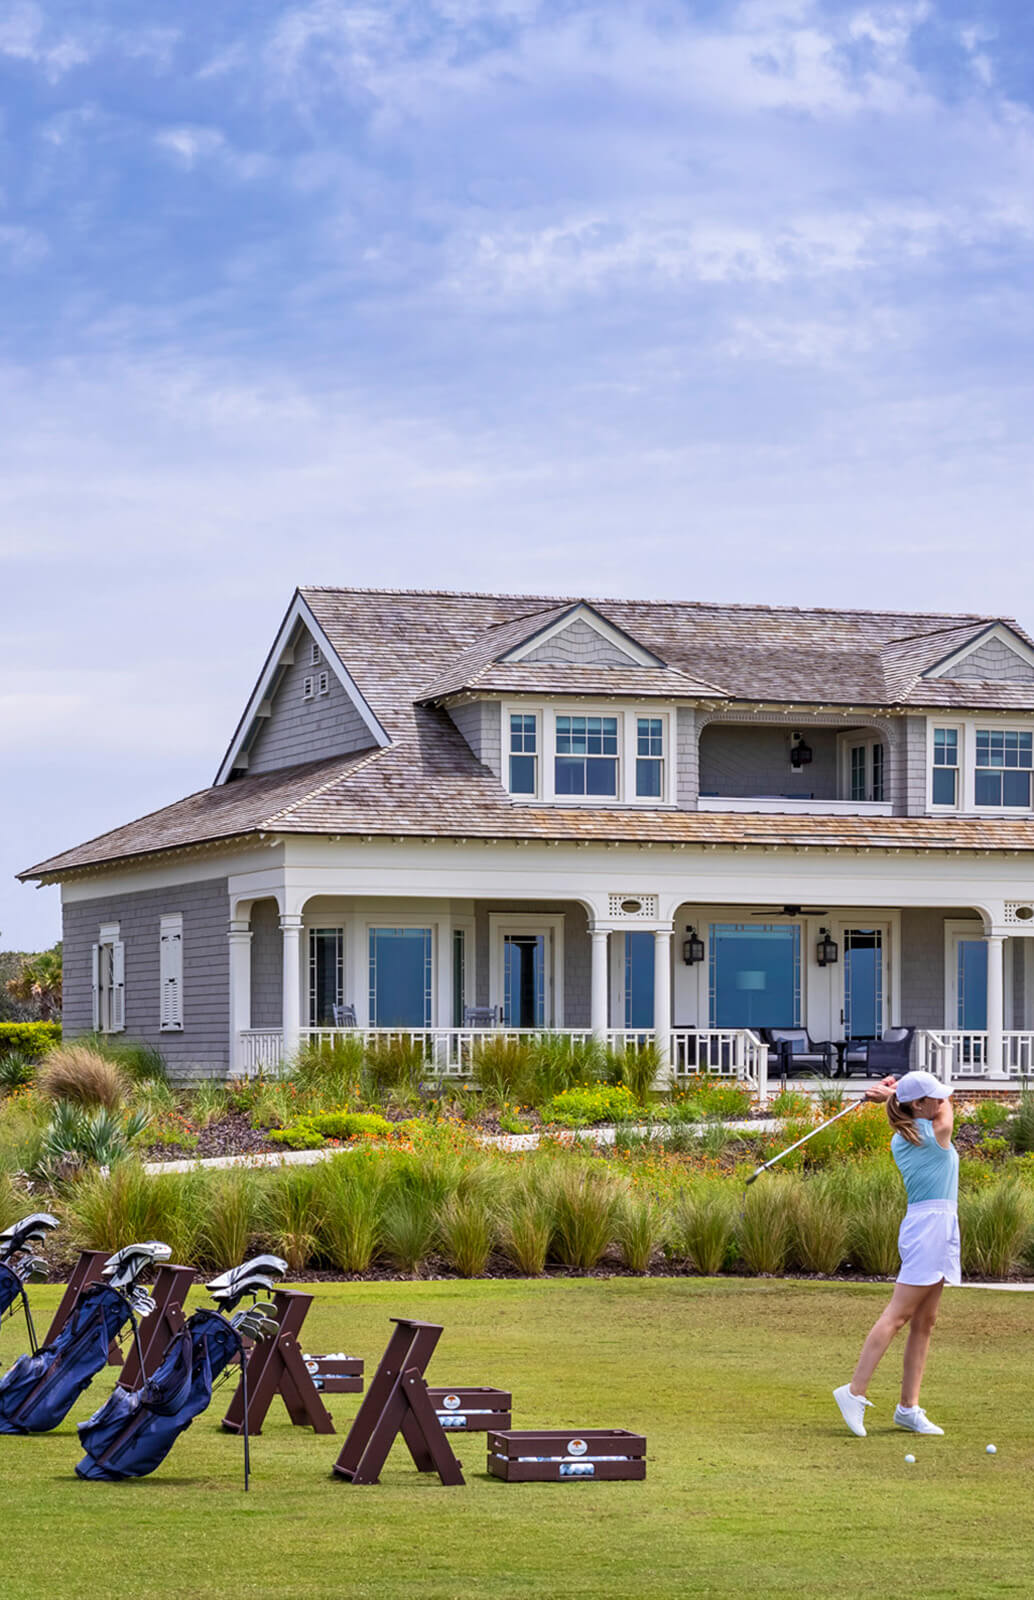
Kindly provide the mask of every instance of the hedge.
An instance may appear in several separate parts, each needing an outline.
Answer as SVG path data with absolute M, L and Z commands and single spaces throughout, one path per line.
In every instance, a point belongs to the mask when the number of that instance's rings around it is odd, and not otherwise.
M 0 1022 L 0 1056 L 15 1052 L 22 1052 L 40 1058 L 52 1047 L 61 1043 L 63 1026 L 57 1022 Z

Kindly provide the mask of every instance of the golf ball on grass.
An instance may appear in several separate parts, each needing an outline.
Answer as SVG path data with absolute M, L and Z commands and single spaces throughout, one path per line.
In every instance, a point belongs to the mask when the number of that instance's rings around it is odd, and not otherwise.
M 987 1445 L 986 1450 L 986 1454 L 993 1455 L 997 1453 L 996 1446 L 992 1443 Z
M 906 1454 L 905 1459 L 906 1463 L 910 1464 L 914 1464 L 916 1459 L 914 1454 Z

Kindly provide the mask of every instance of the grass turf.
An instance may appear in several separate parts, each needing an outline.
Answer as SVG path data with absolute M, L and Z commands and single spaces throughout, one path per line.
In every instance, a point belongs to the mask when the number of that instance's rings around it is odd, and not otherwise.
M 92 1412 L 111 1388 L 112 1369 L 97 1379 L 69 1420 L 51 1436 L 0 1439 L 0 1545 L 4 1600 L 53 1596 L 342 1596 L 444 1600 L 472 1596 L 630 1597 L 710 1596 L 1030 1595 L 1034 1403 L 1030 1391 L 1031 1303 L 1026 1295 L 947 1290 L 923 1401 L 948 1436 L 917 1439 L 890 1426 L 901 1352 L 896 1345 L 877 1378 L 869 1439 L 856 1441 L 841 1426 L 829 1391 L 848 1374 L 857 1346 L 888 1294 L 884 1287 L 745 1280 L 624 1280 L 318 1285 L 304 1347 L 362 1354 L 372 1372 L 396 1314 L 442 1322 L 446 1330 L 428 1375 L 437 1383 L 489 1383 L 515 1391 L 515 1426 L 622 1426 L 646 1432 L 650 1457 L 646 1483 L 511 1485 L 486 1477 L 484 1435 L 455 1436 L 468 1487 L 449 1489 L 415 1471 L 397 1443 L 378 1487 L 354 1488 L 328 1473 L 360 1397 L 328 1397 L 340 1432 L 335 1439 L 292 1428 L 278 1399 L 255 1446 L 252 1493 L 241 1493 L 241 1442 L 217 1429 L 230 1390 L 182 1437 L 157 1475 L 126 1485 L 81 1483 L 74 1421 Z M 23 1348 L 24 1329 L 9 1321 L 0 1334 L 3 1367 Z M 41 1325 L 57 1303 L 58 1289 L 47 1285 L 32 1294 Z

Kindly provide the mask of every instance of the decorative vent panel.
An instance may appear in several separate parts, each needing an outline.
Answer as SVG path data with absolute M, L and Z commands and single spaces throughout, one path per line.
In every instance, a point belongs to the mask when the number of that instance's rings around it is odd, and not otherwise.
M 656 921 L 658 914 L 658 899 L 655 894 L 609 894 L 608 899 L 608 912 L 611 919 L 647 921 Z
M 1031 928 L 1034 923 L 1034 899 L 1027 901 L 1006 902 L 1004 909 L 1004 921 L 1006 925 Z

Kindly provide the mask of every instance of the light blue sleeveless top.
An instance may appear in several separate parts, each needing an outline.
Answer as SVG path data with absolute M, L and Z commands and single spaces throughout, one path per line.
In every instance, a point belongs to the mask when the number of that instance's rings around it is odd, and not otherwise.
M 923 1142 L 915 1146 L 897 1132 L 891 1140 L 891 1152 L 903 1179 L 910 1205 L 933 1200 L 947 1201 L 957 1205 L 959 1157 L 953 1143 L 945 1148 L 938 1144 L 932 1122 L 927 1119 L 916 1118 L 915 1125 Z

